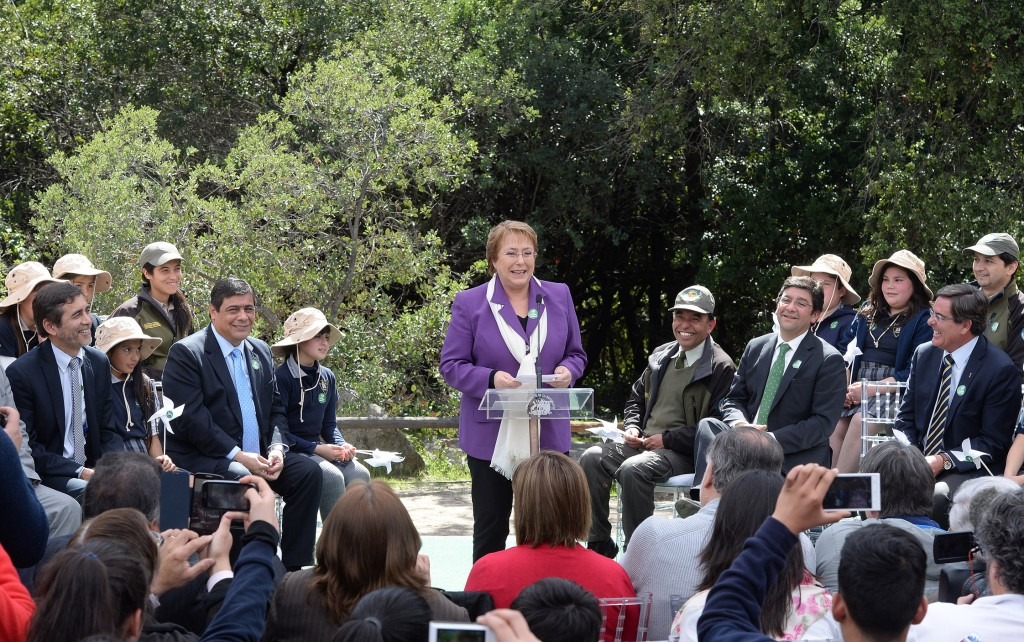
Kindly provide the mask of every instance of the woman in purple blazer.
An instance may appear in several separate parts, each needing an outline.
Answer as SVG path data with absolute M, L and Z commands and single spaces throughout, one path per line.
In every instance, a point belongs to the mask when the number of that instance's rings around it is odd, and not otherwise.
M 534 373 L 538 359 L 543 374 L 556 376 L 548 385 L 568 388 L 583 374 L 587 361 L 570 292 L 565 284 L 541 281 L 533 277 L 537 250 L 537 234 L 527 223 L 505 220 L 490 230 L 486 252 L 490 282 L 457 294 L 452 307 L 452 317 L 441 352 L 440 371 L 446 382 L 462 393 L 460 411 L 460 447 L 466 452 L 471 476 L 474 519 L 473 562 L 487 554 L 504 549 L 512 507 L 511 476 L 517 462 L 529 454 L 526 420 L 489 420 L 479 405 L 487 390 L 518 388 L 523 384 L 516 378 L 519 372 Z M 541 423 L 540 448 L 568 453 L 570 446 L 569 420 L 546 420 Z

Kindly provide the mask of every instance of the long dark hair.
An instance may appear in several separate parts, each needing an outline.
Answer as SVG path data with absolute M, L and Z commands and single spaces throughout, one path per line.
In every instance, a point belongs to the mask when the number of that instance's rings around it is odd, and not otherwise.
M 703 576 L 698 589 L 709 590 L 740 553 L 746 540 L 754 535 L 764 521 L 773 511 L 784 480 L 780 474 L 761 470 L 751 470 L 743 473 L 733 479 L 722 493 L 709 540 L 700 555 Z M 768 591 L 760 614 L 760 629 L 766 635 L 778 638 L 782 636 L 791 604 L 791 592 L 802 582 L 804 565 L 801 546 L 795 546 L 788 556 L 785 567 Z
M 930 299 L 917 274 L 906 268 L 891 262 L 883 265 L 877 280 L 878 287 L 871 288 L 859 313 L 869 321 L 875 321 L 878 317 L 891 316 L 891 310 L 881 291 L 882 276 L 891 267 L 895 267 L 906 273 L 913 285 L 913 291 L 908 302 L 908 310 L 906 314 L 906 319 L 912 318 L 919 310 L 930 307 Z
M 28 347 L 18 319 L 18 304 L 13 304 L 0 314 L 0 322 L 6 322 L 10 327 L 16 343 L 15 356 L 18 357 L 24 354 L 28 351 Z
M 429 635 L 429 623 L 432 618 L 431 608 L 423 597 L 408 589 L 397 587 L 389 587 L 370 592 L 362 597 L 352 611 L 350 620 L 340 627 L 333 637 L 331 642 L 426 642 Z
M 148 420 L 157 410 L 156 401 L 152 380 L 144 371 L 143 359 L 140 359 L 132 371 L 127 376 L 124 385 L 130 386 L 135 398 L 141 407 L 144 425 Z M 154 437 L 149 429 L 147 424 L 141 427 L 146 435 L 145 441 L 147 448 Z M 120 344 L 116 344 L 111 350 L 115 349 Z
M 171 317 L 174 322 L 175 337 L 182 338 L 191 334 L 194 330 L 194 321 L 193 312 L 187 300 L 180 289 L 170 296 L 170 302 L 174 306 L 171 312 Z M 156 267 L 150 263 L 146 263 L 143 267 L 142 282 L 142 288 L 149 290 L 151 286 L 150 282 L 145 275 L 145 272 L 153 273 Z
M 123 640 L 125 622 L 137 611 L 144 608 L 152 575 L 142 561 L 126 547 L 116 542 L 97 540 L 62 551 L 47 564 L 38 587 L 38 606 L 28 631 L 27 642 L 75 642 L 90 635 L 105 634 Z

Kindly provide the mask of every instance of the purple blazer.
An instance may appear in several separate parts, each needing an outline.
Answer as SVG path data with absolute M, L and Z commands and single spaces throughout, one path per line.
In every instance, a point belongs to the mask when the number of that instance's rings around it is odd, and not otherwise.
M 491 460 L 500 424 L 499 420 L 487 420 L 486 412 L 477 409 L 486 392 L 492 371 L 499 370 L 515 375 L 520 367 L 503 340 L 487 301 L 487 283 L 456 294 L 452 309 L 452 317 L 441 352 L 440 371 L 445 381 L 461 393 L 460 418 L 460 446 L 470 456 L 485 460 Z M 587 363 L 587 357 L 582 346 L 579 325 L 568 286 L 560 283 L 534 280 L 530 283 L 529 299 L 532 308 L 539 293 L 544 300 L 537 312 L 548 314 L 546 339 L 539 360 L 544 374 L 551 374 L 557 366 L 564 366 L 570 371 L 573 383 L 582 375 Z M 570 428 L 568 420 L 544 420 L 541 425 L 540 448 L 567 452 L 570 447 Z M 538 319 L 529 319 L 525 333 L 498 279 L 493 296 L 493 302 L 503 304 L 500 313 L 510 326 L 518 332 L 525 343 L 537 325 Z

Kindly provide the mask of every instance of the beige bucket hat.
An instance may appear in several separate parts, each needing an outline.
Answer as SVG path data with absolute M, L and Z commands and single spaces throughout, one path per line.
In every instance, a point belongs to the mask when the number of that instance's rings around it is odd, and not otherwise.
M 852 273 L 850 266 L 839 256 L 832 254 L 825 254 L 817 258 L 811 265 L 803 266 L 792 266 L 791 271 L 791 276 L 809 276 L 813 273 L 826 273 L 837 277 L 841 285 L 846 289 L 846 293 L 841 300 L 843 304 L 854 305 L 860 301 L 862 297 L 850 286 L 850 280 Z
M 303 308 L 291 314 L 284 323 L 285 337 L 280 341 L 274 344 L 271 349 L 275 356 L 283 357 L 290 353 L 288 348 L 295 346 L 316 336 L 325 328 L 329 328 L 329 345 L 333 345 L 339 341 L 342 335 L 338 328 L 328 322 L 323 312 L 315 308 Z
M 929 299 L 933 299 L 933 294 L 926 282 L 925 264 L 922 260 L 909 250 L 899 250 L 887 259 L 877 261 L 873 266 L 869 280 L 869 284 L 872 289 L 878 290 L 881 275 L 886 265 L 893 264 L 906 270 L 916 278 L 923 287 Z
M 112 281 L 111 274 L 106 271 L 97 269 L 88 258 L 80 254 L 67 254 L 58 259 L 53 268 L 54 279 L 69 275 L 96 276 L 96 282 L 95 292 L 100 293 L 111 290 Z
M 11 269 L 4 280 L 8 293 L 7 297 L 0 302 L 0 310 L 4 310 L 25 300 L 37 286 L 43 283 L 60 283 L 65 281 L 53 278 L 45 266 L 38 262 L 30 261 L 18 265 Z
M 111 317 L 97 327 L 95 341 L 95 347 L 106 354 L 117 345 L 125 341 L 134 340 L 142 340 L 141 359 L 144 360 L 149 357 L 162 342 L 161 338 L 153 337 L 145 334 L 135 319 L 130 317 Z

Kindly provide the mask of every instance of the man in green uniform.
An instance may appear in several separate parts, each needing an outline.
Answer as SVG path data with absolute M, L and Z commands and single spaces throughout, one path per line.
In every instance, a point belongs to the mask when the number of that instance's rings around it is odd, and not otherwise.
M 1020 257 L 1018 243 L 1007 233 L 992 233 L 984 236 L 973 246 L 965 248 L 963 252 L 973 254 L 973 272 L 975 280 L 972 284 L 979 288 L 989 301 L 989 311 L 985 334 L 988 340 L 1006 352 L 1021 373 L 1024 366 L 1024 294 L 1019 292 L 1015 282 Z

